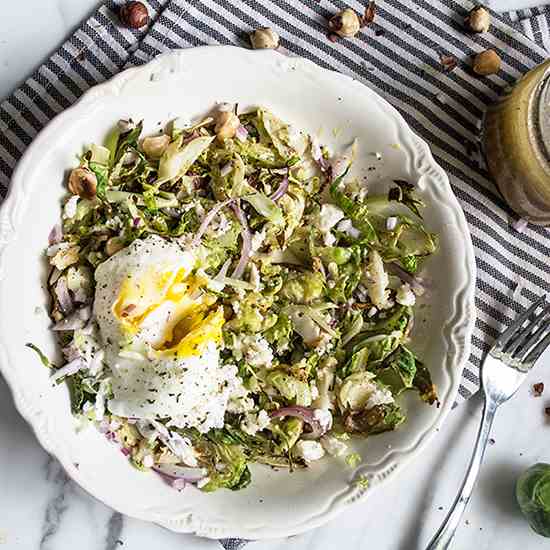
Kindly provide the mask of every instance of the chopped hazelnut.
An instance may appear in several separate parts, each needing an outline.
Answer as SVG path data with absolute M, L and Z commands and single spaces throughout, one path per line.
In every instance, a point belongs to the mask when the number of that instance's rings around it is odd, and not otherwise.
M 540 382 L 533 385 L 533 395 L 536 397 L 540 397 L 542 394 L 544 390 L 544 383 Z
M 364 15 L 362 19 L 362 25 L 365 26 L 370 24 L 374 21 L 376 12 L 376 5 L 375 1 L 370 1 L 366 7 Z M 375 33 L 376 34 L 382 29 L 378 29 Z
M 108 256 L 112 256 L 113 255 L 124 248 L 124 241 L 119 237 L 112 237 L 107 241 L 105 250 Z
M 358 33 L 361 27 L 361 20 L 354 10 L 350 8 L 346 8 L 346 9 L 332 17 L 329 22 L 329 30 L 333 33 L 335 33 L 342 37 L 353 37 Z
M 450 72 L 456 68 L 457 64 L 457 58 L 451 55 L 441 54 L 440 57 L 440 62 L 446 72 Z
M 97 184 L 97 179 L 94 173 L 86 168 L 80 167 L 72 170 L 69 178 L 68 187 L 70 192 L 83 198 L 90 199 L 94 198 L 96 194 Z
M 280 38 L 277 32 L 269 28 L 261 28 L 256 30 L 250 34 L 250 41 L 253 49 L 275 49 L 279 46 L 279 42 Z
M 490 49 L 480 53 L 475 56 L 473 64 L 473 69 L 476 74 L 484 76 L 488 75 L 495 74 L 500 70 L 501 60 L 498 54 L 494 50 Z
M 148 24 L 149 20 L 148 8 L 142 2 L 136 1 L 131 1 L 120 7 L 119 17 L 122 23 L 129 28 L 138 29 Z
M 465 25 L 468 30 L 475 33 L 483 33 L 488 31 L 491 23 L 491 17 L 488 11 L 482 6 L 478 5 L 473 8 L 465 19 Z
M 230 111 L 222 111 L 217 114 L 216 121 L 215 129 L 214 129 L 218 139 L 222 141 L 225 139 L 234 137 L 238 128 L 240 125 L 240 121 L 237 115 Z
M 151 158 L 157 159 L 161 157 L 168 146 L 170 142 L 170 137 L 164 134 L 159 136 L 152 136 L 144 138 L 141 145 L 141 148 L 146 155 Z

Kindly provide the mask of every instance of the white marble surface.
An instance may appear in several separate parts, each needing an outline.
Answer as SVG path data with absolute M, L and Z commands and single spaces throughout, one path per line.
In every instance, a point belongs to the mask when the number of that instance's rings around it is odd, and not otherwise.
M 218 543 L 194 537 L 178 535 L 152 525 L 122 517 L 89 496 L 69 481 L 56 463 L 41 449 L 29 428 L 15 410 L 7 387 L 0 377 L 0 550 L 143 550 L 220 549 Z M 422 457 L 417 458 L 400 477 L 376 493 L 366 502 L 321 528 L 289 539 L 255 542 L 247 546 L 251 550 L 331 550 L 335 548 L 350 550 L 368 547 L 384 550 L 422 550 L 442 519 L 459 485 L 468 460 L 480 413 L 480 401 L 475 398 L 451 412 L 449 420 Z M 514 497 L 514 482 L 521 470 L 538 461 L 550 461 L 550 418 L 544 416 L 544 407 L 550 405 L 550 352 L 511 402 L 503 407 L 497 418 L 493 436 L 496 443 L 489 448 L 479 484 L 456 539 L 455 549 L 506 550 L 547 548 L 547 541 L 531 532 L 517 510 Z M 97 0 L 25 0 L 17 2 L 3 2 L 0 35 L 0 99 L 4 96 L 53 50 L 80 20 L 98 4 Z M 540 381 L 546 382 L 547 393 L 538 399 L 531 394 L 532 383 Z

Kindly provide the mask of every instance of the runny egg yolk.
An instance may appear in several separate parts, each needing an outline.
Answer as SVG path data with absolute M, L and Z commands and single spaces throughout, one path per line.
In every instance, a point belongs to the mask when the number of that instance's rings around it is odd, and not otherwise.
M 214 296 L 201 292 L 201 287 L 207 284 L 207 279 L 199 276 L 187 276 L 184 267 L 176 271 L 162 271 L 156 266 L 151 268 L 138 279 L 129 276 L 124 282 L 112 307 L 112 312 L 127 335 L 138 336 L 149 316 L 164 305 L 167 314 L 155 322 L 162 323 L 160 337 L 153 347 L 160 357 L 180 358 L 192 355 L 200 355 L 209 341 L 219 345 L 222 339 L 222 327 L 224 323 L 223 307 L 212 310 L 216 300 Z

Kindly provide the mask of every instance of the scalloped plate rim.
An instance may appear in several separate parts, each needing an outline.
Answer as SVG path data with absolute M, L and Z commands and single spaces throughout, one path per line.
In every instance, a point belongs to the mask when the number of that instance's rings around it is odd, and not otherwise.
M 16 234 L 10 217 L 18 210 L 18 199 L 23 192 L 24 177 L 32 157 L 52 133 L 81 108 L 91 102 L 97 101 L 104 95 L 119 94 L 124 85 L 135 76 L 154 72 L 157 67 L 170 66 L 174 60 L 179 61 L 191 52 L 215 48 L 230 50 L 240 50 L 239 54 L 272 57 L 270 62 L 286 60 L 290 63 L 299 64 L 325 78 L 340 78 L 360 87 L 364 93 L 371 93 L 384 113 L 396 123 L 400 130 L 416 149 L 417 155 L 428 165 L 430 172 L 422 175 L 436 179 L 447 202 L 445 206 L 453 212 L 459 228 L 465 238 L 464 247 L 466 270 L 466 278 L 458 294 L 463 295 L 461 300 L 448 336 L 454 348 L 454 355 L 447 368 L 450 384 L 446 399 L 436 419 L 413 444 L 411 448 L 400 452 L 405 455 L 393 461 L 391 452 L 379 462 L 390 464 L 380 469 L 380 478 L 368 489 L 350 488 L 335 495 L 329 503 L 328 508 L 298 524 L 274 528 L 266 525 L 251 529 L 212 525 L 208 519 L 197 517 L 192 510 L 185 512 L 179 519 L 154 517 L 147 510 L 117 509 L 126 515 L 153 522 L 175 531 L 185 533 L 192 533 L 212 538 L 236 537 L 247 538 L 268 538 L 294 535 L 325 523 L 340 513 L 349 505 L 363 500 L 376 488 L 396 476 L 410 460 L 422 451 L 445 420 L 455 400 L 460 382 L 462 369 L 470 353 L 470 339 L 475 321 L 474 293 L 475 289 L 475 266 L 473 246 L 464 214 L 451 188 L 447 175 L 435 161 L 427 144 L 413 132 L 398 111 L 375 92 L 352 77 L 320 67 L 313 62 L 303 58 L 288 58 L 270 50 L 252 51 L 232 46 L 201 46 L 195 48 L 174 50 L 160 55 L 144 65 L 126 69 L 105 82 L 94 86 L 88 90 L 70 107 L 61 112 L 42 129 L 27 148 L 14 170 L 8 194 L 0 208 L 0 286 L 3 280 L 2 257 L 11 236 Z M 71 478 L 93 496 L 109 506 L 109 498 L 97 494 L 80 479 L 76 468 L 58 455 L 55 444 L 38 423 L 40 412 L 28 403 L 18 387 L 14 371 L 4 367 L 6 356 L 5 346 L 0 335 L 0 370 L 12 392 L 16 408 L 33 430 L 40 444 L 60 461 Z

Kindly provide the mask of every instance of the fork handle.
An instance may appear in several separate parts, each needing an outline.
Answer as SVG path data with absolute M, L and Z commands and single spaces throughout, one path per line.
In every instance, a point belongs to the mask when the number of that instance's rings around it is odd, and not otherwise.
M 453 539 L 461 518 L 473 492 L 487 445 L 494 417 L 497 407 L 495 403 L 485 397 L 482 419 L 478 433 L 475 446 L 468 470 L 461 487 L 460 491 L 446 517 L 443 523 L 429 544 L 426 550 L 446 550 L 450 548 Z

